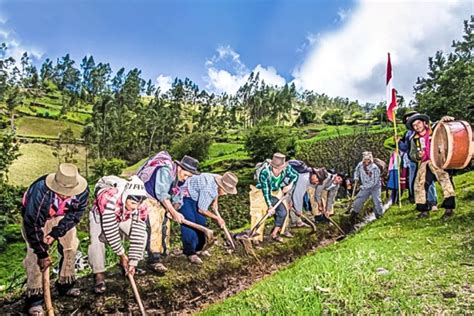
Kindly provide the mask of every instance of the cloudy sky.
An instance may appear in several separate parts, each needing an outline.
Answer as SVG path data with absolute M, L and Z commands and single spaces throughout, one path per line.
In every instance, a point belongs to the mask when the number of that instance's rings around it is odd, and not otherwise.
M 294 82 L 299 89 L 309 89 L 332 96 L 348 97 L 363 102 L 379 102 L 385 98 L 385 65 L 388 51 L 392 56 L 395 87 L 409 100 L 412 96 L 412 89 L 417 77 L 425 75 L 427 70 L 427 59 L 438 50 L 449 51 L 452 40 L 461 38 L 464 20 L 474 13 L 473 1 L 408 0 L 378 1 L 358 0 L 354 1 L 340 0 L 279 0 L 201 0 L 135 1 L 113 0 L 2 0 L 0 4 L 0 41 L 7 43 L 10 54 L 19 59 L 23 51 L 28 51 L 38 64 L 46 58 L 56 59 L 68 52 L 79 63 L 83 56 L 92 54 L 97 62 L 109 62 L 115 71 L 124 66 L 127 70 L 138 66 L 146 79 L 153 79 L 165 91 L 174 77 L 189 78 L 201 87 L 214 92 L 234 93 L 245 81 L 252 71 L 257 71 L 267 83 L 278 85 Z

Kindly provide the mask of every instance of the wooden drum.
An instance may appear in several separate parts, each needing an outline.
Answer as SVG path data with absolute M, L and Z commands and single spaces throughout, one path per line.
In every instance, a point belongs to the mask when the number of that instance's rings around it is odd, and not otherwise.
M 465 121 L 452 121 L 450 122 L 442 122 L 438 123 L 432 135 L 431 154 L 431 160 L 435 166 L 444 169 L 464 169 L 470 162 L 474 153 L 474 141 L 471 126 Z

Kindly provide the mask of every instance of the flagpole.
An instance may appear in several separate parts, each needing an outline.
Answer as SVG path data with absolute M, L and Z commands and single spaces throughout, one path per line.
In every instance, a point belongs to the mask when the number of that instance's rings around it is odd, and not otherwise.
M 398 137 L 396 121 L 396 112 L 394 109 L 393 114 L 393 119 L 394 135 L 395 139 L 396 157 L 396 161 L 395 161 L 397 168 L 398 189 L 398 196 L 399 208 L 401 208 L 401 187 L 400 182 L 401 184 L 400 173 L 400 169 L 401 165 L 400 158 L 398 143 Z

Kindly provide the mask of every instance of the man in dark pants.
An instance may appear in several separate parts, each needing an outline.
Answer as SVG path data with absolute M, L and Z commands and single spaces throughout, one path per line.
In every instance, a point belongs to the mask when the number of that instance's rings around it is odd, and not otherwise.
M 59 166 L 57 172 L 41 177 L 34 182 L 24 194 L 22 203 L 23 229 L 23 235 L 27 243 L 27 255 L 23 262 L 27 274 L 26 309 L 30 315 L 41 315 L 43 311 L 43 299 L 42 274 L 52 263 L 48 253 L 49 247 L 56 239 L 59 243 L 58 247 L 61 256 L 59 277 L 57 287 L 60 294 L 76 297 L 80 295 L 80 289 L 74 288 L 75 274 L 75 259 L 77 248 L 79 244 L 75 227 L 79 222 L 87 206 L 89 192 L 87 186 L 87 181 L 79 175 L 76 165 L 65 163 Z

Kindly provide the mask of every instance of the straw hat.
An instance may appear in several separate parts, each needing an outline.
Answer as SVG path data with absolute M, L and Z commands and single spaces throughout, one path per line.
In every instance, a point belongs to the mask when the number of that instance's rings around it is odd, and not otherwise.
M 270 163 L 271 166 L 277 169 L 283 168 L 286 164 L 286 157 L 284 154 L 280 153 L 275 153 L 272 158 L 272 159 Z
M 228 194 L 235 194 L 237 193 L 237 189 L 236 187 L 238 182 L 238 178 L 234 173 L 230 172 L 226 172 L 223 176 L 218 176 L 216 177 L 216 181 L 219 187 L 220 187 Z
M 45 182 L 47 187 L 56 193 L 67 196 L 73 196 L 84 192 L 87 187 L 87 183 L 86 179 L 82 177 L 79 173 L 77 168 L 74 164 L 66 163 L 60 164 L 56 173 L 52 173 L 47 176 Z

